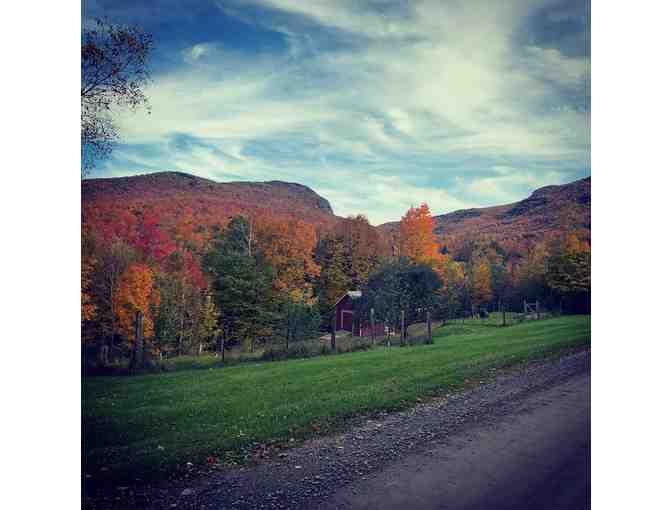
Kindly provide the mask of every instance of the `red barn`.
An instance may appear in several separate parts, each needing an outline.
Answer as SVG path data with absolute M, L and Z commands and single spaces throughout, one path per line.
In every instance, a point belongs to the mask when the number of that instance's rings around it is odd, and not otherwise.
M 354 318 L 354 302 L 362 296 L 362 291 L 348 291 L 335 303 L 336 317 L 336 331 L 342 330 L 349 331 L 355 336 L 370 336 L 371 332 L 370 326 L 368 322 L 368 315 L 365 321 L 355 323 Z M 377 337 L 385 334 L 385 329 L 383 324 L 378 323 L 375 327 Z
M 349 291 L 341 297 L 335 304 L 336 312 L 336 331 L 340 330 L 353 331 L 354 300 L 361 298 L 361 291 Z

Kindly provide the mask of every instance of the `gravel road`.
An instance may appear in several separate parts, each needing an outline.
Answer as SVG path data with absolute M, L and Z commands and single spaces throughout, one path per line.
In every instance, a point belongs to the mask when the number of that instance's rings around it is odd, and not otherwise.
M 590 474 L 590 350 L 585 350 L 553 360 L 531 363 L 525 366 L 501 372 L 471 389 L 432 399 L 404 412 L 388 414 L 364 421 L 345 433 L 310 441 L 260 465 L 228 470 L 186 482 L 176 482 L 169 487 L 138 489 L 115 500 L 90 501 L 92 508 L 279 509 L 322 508 L 441 509 L 589 508 Z

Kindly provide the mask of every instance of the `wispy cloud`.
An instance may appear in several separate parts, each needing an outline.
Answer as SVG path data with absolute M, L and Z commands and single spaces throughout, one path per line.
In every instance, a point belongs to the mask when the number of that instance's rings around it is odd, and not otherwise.
M 177 49 L 184 65 L 158 75 L 148 94 L 153 106 L 152 116 L 125 115 L 120 118 L 123 135 L 130 145 L 107 164 L 108 170 L 117 169 L 142 153 L 145 168 L 179 169 L 214 178 L 283 179 L 302 182 L 325 194 L 340 214 L 364 212 L 377 222 L 396 219 L 413 202 L 428 201 L 435 212 L 518 199 L 539 185 L 571 181 L 590 172 L 589 120 L 590 56 L 577 51 L 575 41 L 562 31 L 570 19 L 581 17 L 581 5 L 553 0 L 498 2 L 479 0 L 460 1 L 386 2 L 290 0 L 241 0 L 216 3 L 218 15 L 256 30 L 277 34 L 283 43 L 249 50 L 230 47 L 231 34 L 211 33 Z M 558 32 L 551 42 L 539 40 L 538 20 Z M 177 147 L 178 135 L 189 137 L 190 143 Z

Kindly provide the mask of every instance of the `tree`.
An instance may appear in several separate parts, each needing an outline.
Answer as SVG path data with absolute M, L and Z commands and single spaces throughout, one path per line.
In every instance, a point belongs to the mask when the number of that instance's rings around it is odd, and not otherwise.
M 281 221 L 268 220 L 257 221 L 258 227 L 257 243 L 258 249 L 264 260 L 272 266 L 274 271 L 274 289 L 278 292 L 288 296 L 294 302 L 304 301 L 310 303 L 314 302 L 312 283 L 319 275 L 320 268 L 314 261 L 314 251 L 316 243 L 316 232 L 314 226 L 299 220 Z
M 148 58 L 153 45 L 152 36 L 137 27 L 127 27 L 112 24 L 102 19 L 97 19 L 93 28 L 84 29 L 81 39 L 81 139 L 82 173 L 86 174 L 94 167 L 96 160 L 107 157 L 110 153 L 114 143 L 118 138 L 118 130 L 111 116 L 112 106 L 135 108 L 145 106 L 149 112 L 148 101 L 143 91 L 150 78 L 147 66 Z
M 95 268 L 95 259 L 90 257 L 88 258 L 83 258 L 81 268 L 81 319 L 82 323 L 93 320 L 96 315 L 96 306 L 93 301 L 91 293 L 91 276 Z
M 443 284 L 441 291 L 440 304 L 440 316 L 444 321 L 456 317 L 459 309 L 462 307 L 464 300 L 464 294 L 466 279 L 463 264 L 455 261 L 451 258 L 447 258 L 441 265 L 439 269 L 439 273 Z
M 540 241 L 531 247 L 522 262 L 519 270 L 516 285 L 519 296 L 519 301 L 525 300 L 529 302 L 538 301 L 545 303 L 549 300 L 551 292 L 547 280 L 550 252 L 546 242 Z
M 436 238 L 433 232 L 434 226 L 433 220 L 428 205 L 424 203 L 417 208 L 411 207 L 402 218 L 400 224 L 400 252 L 401 256 L 405 256 L 415 262 L 431 262 L 437 259 L 438 255 L 438 248 L 435 242 Z
M 376 318 L 382 319 L 390 326 L 399 326 L 401 310 L 405 311 L 405 325 L 424 318 L 426 311 L 435 307 L 437 303 L 441 286 L 441 281 L 438 274 L 427 264 L 414 264 L 408 259 L 404 257 L 387 262 L 369 276 L 368 283 L 357 306 L 366 314 L 371 308 L 375 309 Z
M 255 219 L 251 217 L 238 216 L 234 216 L 229 222 L 225 230 L 222 232 L 217 241 L 220 249 L 230 254 L 252 256 L 256 249 L 256 244 Z
M 316 251 L 316 256 L 318 263 L 321 267 L 318 286 L 319 294 L 319 305 L 321 313 L 326 314 L 335 303 L 341 297 L 349 290 L 352 283 L 347 271 L 347 259 L 343 239 L 332 234 L 324 237 L 318 244 Z
M 120 329 L 130 345 L 134 337 L 136 311 L 142 311 L 144 318 L 143 327 L 144 339 L 152 338 L 154 331 L 154 326 L 150 307 L 159 303 L 159 295 L 154 288 L 154 276 L 152 270 L 144 264 L 134 263 L 129 266 L 120 279 L 116 294 L 115 305 Z
M 123 241 L 119 240 L 104 242 L 92 236 L 86 249 L 87 253 L 82 255 L 83 259 L 95 258 L 96 263 L 91 270 L 89 289 L 92 303 L 96 309 L 96 320 L 86 324 L 88 336 L 97 338 L 99 349 L 110 348 L 114 345 L 115 337 L 120 333 L 117 314 L 116 315 L 119 281 L 127 269 L 137 258 L 135 251 Z M 81 270 L 86 271 L 87 267 L 83 265 Z
M 506 258 L 502 255 L 493 253 L 489 259 L 491 276 L 492 300 L 499 304 L 500 308 L 505 307 L 510 296 L 512 287 L 512 278 Z
M 590 247 L 585 243 L 581 243 L 575 235 L 570 234 L 565 241 L 549 258 L 547 280 L 549 287 L 561 297 L 561 303 L 566 300 L 572 309 L 582 311 L 589 309 L 589 303 L 585 300 L 590 298 L 591 281 L 590 276 Z
M 489 303 L 492 299 L 492 279 L 490 266 L 487 259 L 481 258 L 475 262 L 472 271 L 472 280 L 471 284 L 472 302 L 477 307 L 483 306 Z
M 200 355 L 202 345 L 203 345 L 212 350 L 218 349 L 217 340 L 221 333 L 218 323 L 219 317 L 219 313 L 210 294 L 206 294 L 200 313 L 199 328 L 200 328 L 199 335 L 201 341 L 201 345 L 199 345 L 199 353 Z
M 360 289 L 365 285 L 369 275 L 379 263 L 379 258 L 384 249 L 381 237 L 378 231 L 370 225 L 365 215 L 358 215 L 349 217 L 340 221 L 336 228 L 336 237 L 342 240 L 345 257 L 345 267 L 353 289 Z
M 226 346 L 246 342 L 252 350 L 257 337 L 271 337 L 273 323 L 277 318 L 277 302 L 273 293 L 273 268 L 265 260 L 260 253 L 257 257 L 251 246 L 245 241 L 252 238 L 240 233 L 250 232 L 245 218 L 234 218 L 226 229 L 212 242 L 202 261 L 203 269 L 209 280 L 214 301 L 220 313 L 219 323 L 224 334 L 223 342 Z
M 176 278 L 171 274 L 163 273 L 158 273 L 155 277 L 155 285 L 160 293 L 161 299 L 155 311 L 154 330 L 156 347 L 158 348 L 161 358 L 165 354 L 174 350 L 177 348 L 177 342 L 180 332 L 180 319 L 182 315 L 181 301 L 183 280 Z
M 285 300 L 283 313 L 284 317 L 285 335 L 284 339 L 286 351 L 289 351 L 290 343 L 297 341 L 304 341 L 319 336 L 320 316 L 317 307 L 309 305 L 303 302 L 295 302 L 291 300 Z

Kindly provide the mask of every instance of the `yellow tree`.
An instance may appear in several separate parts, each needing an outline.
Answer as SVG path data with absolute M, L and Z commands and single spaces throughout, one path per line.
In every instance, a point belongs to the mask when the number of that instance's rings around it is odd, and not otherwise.
M 478 307 L 482 306 L 492 300 L 492 279 L 490 267 L 487 258 L 481 258 L 474 262 L 472 280 L 472 302 Z
M 143 328 L 144 338 L 152 338 L 154 330 L 151 309 L 151 305 L 158 305 L 159 299 L 158 292 L 154 290 L 154 277 L 151 268 L 144 264 L 134 263 L 129 266 L 122 276 L 116 291 L 115 311 L 122 332 L 129 342 L 132 343 L 135 324 L 135 316 L 137 311 L 141 311 L 144 315 Z
M 590 247 L 587 243 L 579 241 L 576 235 L 570 234 L 563 243 L 549 259 L 548 266 L 547 281 L 550 287 L 561 294 L 574 294 L 589 293 L 591 284 L 590 277 Z
M 415 262 L 426 262 L 431 263 L 439 258 L 435 235 L 433 231 L 434 227 L 434 223 L 428 206 L 425 202 L 418 207 L 411 207 L 402 218 L 400 224 L 400 254 L 409 258 Z

